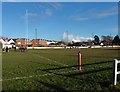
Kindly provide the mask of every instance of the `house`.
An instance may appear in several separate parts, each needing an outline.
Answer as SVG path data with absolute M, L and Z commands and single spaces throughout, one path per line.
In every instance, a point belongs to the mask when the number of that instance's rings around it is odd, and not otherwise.
M 16 40 L 18 39 L 13 38 L 15 39 L 11 39 L 15 42 L 16 45 Z
M 8 42 L 8 44 L 15 44 L 15 41 L 13 39 L 9 39 Z
M 54 41 L 48 40 L 47 43 L 47 45 L 49 45 L 57 43 L 58 42 Z
M 16 41 L 16 45 L 19 45 L 17 46 L 22 45 L 31 45 L 32 44 L 29 39 L 22 38 L 18 38 Z
M 2 44 L 2 48 L 6 47 L 5 46 L 5 42 L 1 37 L 0 39 L 0 43 Z
M 9 47 L 7 48 L 12 48 L 13 45 L 15 45 L 15 41 L 14 43 L 13 39 L 4 38 L 0 38 L 0 43 L 2 43 L 2 48 Z
M 47 46 L 47 40 L 43 39 L 33 39 L 32 42 L 32 46 Z
M 5 42 L 1 37 L 0 39 L 0 43 L 4 43 Z
M 39 41 L 39 45 L 43 46 L 47 46 L 47 40 L 44 39 L 40 39 Z
M 33 48 L 35 46 L 39 46 L 39 39 L 34 39 L 33 38 L 32 43 Z
M 25 45 L 25 38 L 19 38 L 16 40 L 16 44 L 19 45 Z

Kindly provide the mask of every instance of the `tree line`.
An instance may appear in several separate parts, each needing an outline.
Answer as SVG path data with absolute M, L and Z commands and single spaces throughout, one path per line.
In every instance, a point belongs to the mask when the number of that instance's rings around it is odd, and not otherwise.
M 117 34 L 115 37 L 109 36 L 111 35 L 105 36 L 101 36 L 101 41 L 98 35 L 95 35 L 93 38 L 93 40 L 89 40 L 85 42 L 84 41 L 82 42 L 73 42 L 73 41 L 68 43 L 67 46 L 88 46 L 97 45 L 101 45 L 102 42 L 102 45 L 106 46 L 110 46 L 111 44 L 111 46 L 116 45 L 120 45 L 120 38 Z
M 120 37 L 117 35 L 114 37 L 107 35 L 109 36 L 101 36 L 101 40 L 100 42 L 99 36 L 95 35 L 94 38 L 94 40 L 93 41 L 95 45 L 100 45 L 98 44 L 102 43 L 107 46 L 108 45 L 120 45 Z

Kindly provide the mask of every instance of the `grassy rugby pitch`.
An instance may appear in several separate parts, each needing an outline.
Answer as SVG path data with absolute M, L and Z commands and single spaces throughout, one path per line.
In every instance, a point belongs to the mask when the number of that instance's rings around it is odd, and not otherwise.
M 2 74 L 3 82 L 2 80 L 3 90 L 34 90 L 47 91 L 45 90 L 53 91 L 57 91 L 64 90 L 62 91 L 81 90 L 110 90 L 108 91 L 116 90 L 120 90 L 120 77 L 118 74 L 118 79 L 117 84 L 116 86 L 112 86 L 112 60 L 116 58 L 117 59 L 119 59 L 119 52 L 120 50 L 113 48 L 107 48 L 93 49 L 90 48 L 86 49 L 80 49 L 82 56 L 83 63 L 82 72 L 78 71 L 77 68 L 77 57 L 78 49 L 55 49 L 35 50 L 28 50 L 28 52 L 22 52 L 16 51 L 16 52 L 12 50 L 8 53 L 3 53 L 2 56 Z

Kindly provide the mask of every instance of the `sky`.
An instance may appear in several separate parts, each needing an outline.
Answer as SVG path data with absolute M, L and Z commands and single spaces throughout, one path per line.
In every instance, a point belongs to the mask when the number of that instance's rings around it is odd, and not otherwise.
M 2 33 L 2 4 L 0 2 L 0 36 Z
M 116 2 L 3 2 L 2 5 L 2 36 L 12 38 L 24 38 L 28 37 L 30 39 L 36 39 L 35 30 L 37 30 L 37 38 L 51 40 L 60 40 L 79 41 L 85 41 L 90 39 L 94 36 L 92 35 L 97 35 L 100 37 L 103 35 L 110 35 L 114 36 L 118 34 L 118 3 Z M 26 13 L 26 9 L 28 12 L 28 35 L 27 32 L 26 19 L 25 15 Z
M 119 0 L 0 0 L 0 1 L 7 2 L 119 2 Z

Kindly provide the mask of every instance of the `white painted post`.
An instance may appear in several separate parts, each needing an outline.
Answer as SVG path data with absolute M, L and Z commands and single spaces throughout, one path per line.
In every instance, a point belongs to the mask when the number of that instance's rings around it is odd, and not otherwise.
M 116 85 L 117 81 L 117 75 L 120 74 L 120 71 L 117 70 L 117 66 L 119 62 L 120 64 L 120 60 L 114 59 L 113 64 L 113 85 Z
M 117 79 L 117 66 L 118 60 L 114 59 L 113 64 L 113 85 L 116 85 Z

